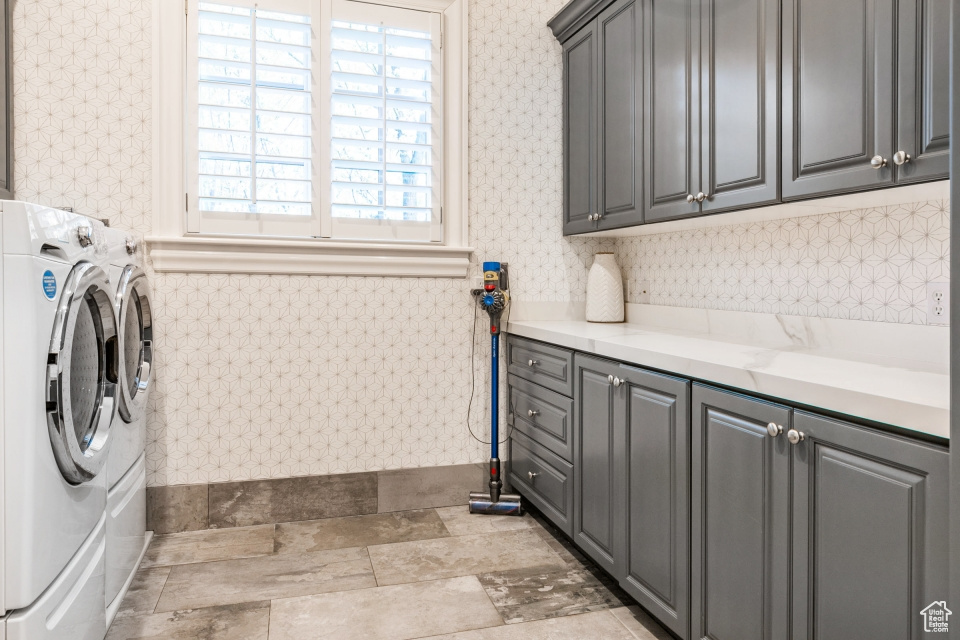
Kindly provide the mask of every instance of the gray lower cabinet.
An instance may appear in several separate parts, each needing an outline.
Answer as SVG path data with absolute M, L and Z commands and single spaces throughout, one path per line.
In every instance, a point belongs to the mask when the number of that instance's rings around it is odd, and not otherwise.
M 511 452 L 509 478 L 512 486 L 521 493 L 526 500 L 532 503 L 554 523 L 565 534 L 572 535 L 573 495 L 573 466 L 521 432 L 515 431 L 511 438 Z
M 689 638 L 690 428 L 690 381 L 621 365 L 619 377 L 623 380 L 615 409 L 615 420 L 626 425 L 626 476 L 623 483 L 626 489 L 626 538 L 623 563 L 616 575 L 623 589 L 681 638 Z
M 577 353 L 574 358 L 575 375 L 574 380 L 574 503 L 573 536 L 575 542 L 600 566 L 611 574 L 616 575 L 622 563 L 625 530 L 623 500 L 625 493 L 625 424 L 615 416 L 619 387 L 614 387 L 613 380 L 620 372 L 620 364 Z
M 865 638 L 872 640 L 916 640 L 926 636 L 920 611 L 935 600 L 945 600 L 948 587 L 947 538 L 949 456 L 945 450 L 799 411 L 794 415 L 794 429 L 804 437 L 793 448 L 793 622 L 793 637 L 826 640 Z
M 784 434 L 790 429 L 791 410 L 787 407 L 700 385 L 693 385 L 692 422 L 691 638 L 705 639 L 770 640 L 788 637 L 790 525 L 790 449 Z M 767 428 L 773 423 L 775 436 Z

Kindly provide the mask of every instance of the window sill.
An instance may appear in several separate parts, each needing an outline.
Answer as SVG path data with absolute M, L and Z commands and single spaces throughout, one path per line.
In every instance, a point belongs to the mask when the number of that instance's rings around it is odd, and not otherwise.
M 215 237 L 155 237 L 145 238 L 154 271 L 162 272 L 377 276 L 465 278 L 468 272 L 472 248 L 409 244 L 382 244 L 311 240 Z

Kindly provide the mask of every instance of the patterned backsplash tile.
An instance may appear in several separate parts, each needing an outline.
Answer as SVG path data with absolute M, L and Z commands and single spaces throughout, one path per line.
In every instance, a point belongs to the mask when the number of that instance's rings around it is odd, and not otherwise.
M 628 280 L 628 302 L 640 302 L 640 284 L 648 284 L 651 304 L 915 324 L 926 324 L 926 288 L 928 283 L 949 280 L 949 201 L 927 201 L 915 203 L 755 223 L 730 225 L 618 239 L 617 251 L 624 278 Z

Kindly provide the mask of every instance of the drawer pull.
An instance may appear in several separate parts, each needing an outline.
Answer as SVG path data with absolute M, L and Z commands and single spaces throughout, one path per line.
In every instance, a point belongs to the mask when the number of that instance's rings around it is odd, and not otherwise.
M 531 482 L 540 474 L 531 471 L 528 471 L 528 478 Z
M 787 433 L 787 437 L 790 444 L 795 445 L 804 440 L 806 436 L 804 432 L 796 430 L 791 428 Z
M 529 359 L 527 363 L 528 367 L 533 367 L 538 365 L 541 363 L 537 360 L 531 359 Z
M 527 411 L 527 413 L 528 417 L 532 418 L 540 415 L 540 411 L 538 410 L 533 410 L 531 409 Z

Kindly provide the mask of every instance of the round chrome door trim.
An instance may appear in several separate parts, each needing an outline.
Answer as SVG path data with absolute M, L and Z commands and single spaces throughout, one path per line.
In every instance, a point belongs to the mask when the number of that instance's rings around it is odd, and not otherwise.
M 115 414 L 118 364 L 117 345 L 117 326 L 112 293 L 107 276 L 101 268 L 90 263 L 82 262 L 76 265 L 67 278 L 57 310 L 47 363 L 47 384 L 46 393 L 48 429 L 55 458 L 65 480 L 75 484 L 90 481 L 100 473 L 106 461 L 111 423 Z M 75 354 L 88 358 L 96 357 L 96 367 L 84 362 L 80 373 L 92 374 L 91 380 L 77 380 L 73 359 Z M 92 403 L 79 395 L 88 390 L 82 382 L 93 382 Z M 92 332 L 93 341 L 76 342 L 78 331 Z M 78 412 L 83 420 L 77 420 Z
M 130 423 L 140 418 L 145 411 L 152 370 L 152 310 L 146 276 L 140 267 L 128 265 L 121 274 L 116 294 L 115 307 L 118 329 L 118 360 L 119 413 L 124 422 Z M 128 345 L 128 332 L 134 330 L 140 334 L 133 338 L 137 343 Z

